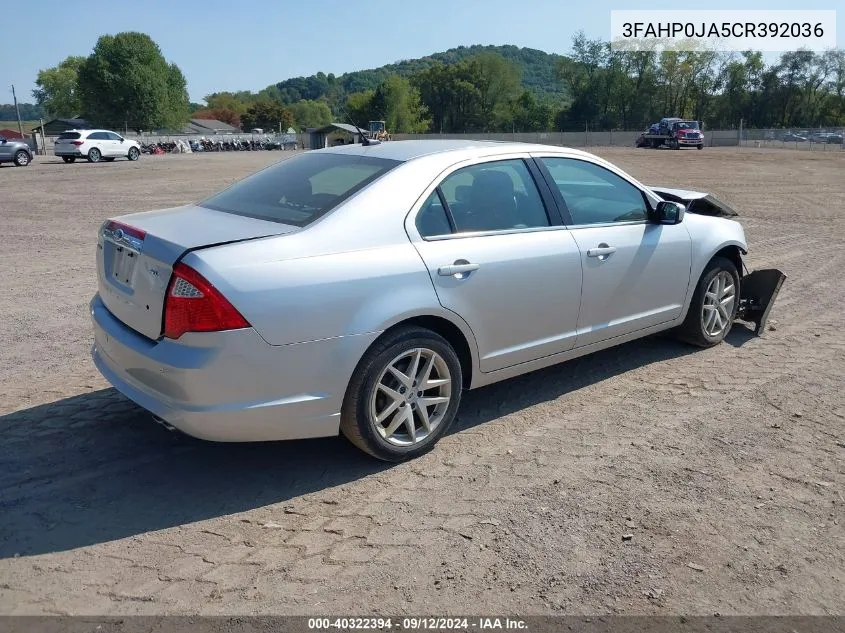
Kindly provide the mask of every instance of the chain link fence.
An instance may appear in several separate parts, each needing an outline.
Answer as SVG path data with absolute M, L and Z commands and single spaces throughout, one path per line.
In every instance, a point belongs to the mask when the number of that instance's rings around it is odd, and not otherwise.
M 706 147 L 753 147 L 825 152 L 838 152 L 844 149 L 845 128 L 810 130 L 805 129 L 746 129 L 704 130 L 704 143 Z M 484 140 L 523 142 L 578 148 L 601 147 L 633 147 L 642 130 L 630 131 L 615 130 L 607 131 L 580 130 L 582 131 L 461 133 L 392 134 L 393 140 L 430 139 Z M 174 143 L 181 141 L 188 145 L 203 138 L 214 142 L 251 141 L 272 140 L 280 135 L 273 133 L 257 134 L 247 133 L 200 135 L 165 134 L 159 135 L 145 133 L 138 135 L 129 133 L 127 137 L 143 144 Z M 309 148 L 309 134 L 299 133 L 296 137 L 296 148 Z M 44 138 L 47 154 L 52 154 L 55 135 Z M 29 137 L 27 141 L 33 149 L 42 147 L 41 138 Z
M 813 151 L 843 151 L 844 128 L 818 130 L 750 129 L 704 130 L 704 143 L 706 147 L 764 147 Z M 395 134 L 391 137 L 396 140 L 421 139 L 442 139 L 510 141 L 572 147 L 634 147 L 637 138 L 643 131 L 623 131 L 619 130 L 603 131 L 592 131 L 587 129 L 579 131 L 539 132 L 431 134 Z

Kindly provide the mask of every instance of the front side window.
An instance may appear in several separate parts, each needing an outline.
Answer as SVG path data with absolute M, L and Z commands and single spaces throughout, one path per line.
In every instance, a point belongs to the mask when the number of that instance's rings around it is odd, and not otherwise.
M 524 161 L 519 158 L 478 164 L 463 168 L 451 174 L 439 185 L 453 219 L 456 233 L 504 230 L 550 226 L 549 218 L 535 183 Z
M 616 174 L 596 164 L 576 159 L 575 158 L 540 158 L 550 174 L 570 213 L 573 225 L 583 225 L 646 220 L 647 216 L 646 202 L 641 191 L 636 187 Z
M 245 179 L 198 204 L 204 207 L 233 214 L 299 226 L 306 226 L 323 215 L 397 165 L 400 161 L 349 154 L 311 153 L 284 160 Z

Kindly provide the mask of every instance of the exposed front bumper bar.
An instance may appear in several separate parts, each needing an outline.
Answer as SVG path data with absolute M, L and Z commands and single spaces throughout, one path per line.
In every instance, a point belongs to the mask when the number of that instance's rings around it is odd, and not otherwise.
M 742 278 L 741 285 L 740 303 L 736 318 L 740 320 L 755 324 L 755 334 L 759 336 L 764 331 L 772 306 L 787 276 L 782 271 L 775 269 L 763 269 L 753 271 Z

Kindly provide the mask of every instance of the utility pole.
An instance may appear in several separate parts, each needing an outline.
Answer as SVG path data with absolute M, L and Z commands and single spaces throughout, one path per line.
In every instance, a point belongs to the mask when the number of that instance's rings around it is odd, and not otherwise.
M 23 137 L 23 132 L 21 119 L 18 105 L 16 97 L 15 88 L 13 84 L 11 87 L 18 124 L 20 136 Z

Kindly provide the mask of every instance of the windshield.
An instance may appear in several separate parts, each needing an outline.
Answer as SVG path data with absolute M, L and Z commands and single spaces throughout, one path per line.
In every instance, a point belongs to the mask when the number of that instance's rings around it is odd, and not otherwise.
M 298 226 L 306 226 L 400 163 L 399 161 L 349 154 L 309 153 L 282 161 L 247 178 L 202 202 L 200 206 L 220 211 Z
M 683 121 L 675 124 L 676 129 L 690 129 L 695 130 L 699 129 L 698 122 L 696 121 Z

